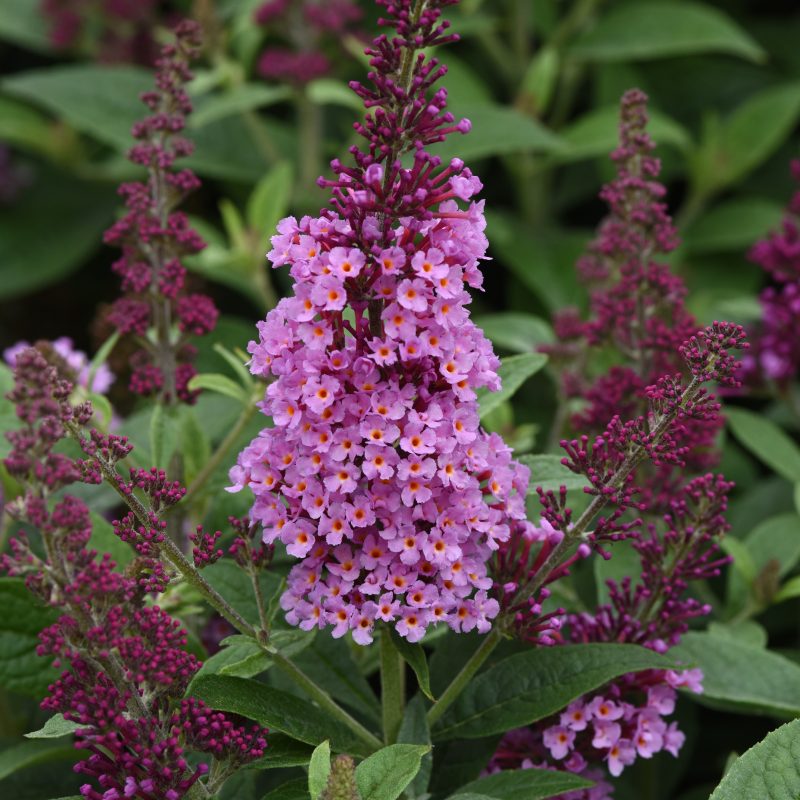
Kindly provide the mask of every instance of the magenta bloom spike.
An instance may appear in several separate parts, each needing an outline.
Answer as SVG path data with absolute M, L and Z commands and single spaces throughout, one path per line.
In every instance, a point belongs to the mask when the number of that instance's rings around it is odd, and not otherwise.
M 186 292 L 186 270 L 180 258 L 199 252 L 206 245 L 177 206 L 185 196 L 199 187 L 199 181 L 191 170 L 173 170 L 176 160 L 191 154 L 194 145 L 181 135 L 192 106 L 184 86 L 192 77 L 187 65 L 198 54 L 200 29 L 196 23 L 184 21 L 177 27 L 175 43 L 165 46 L 157 63 L 156 88 L 141 97 L 152 113 L 133 127 L 133 136 L 138 142 L 128 154 L 132 162 L 147 169 L 147 181 L 122 184 L 119 191 L 126 201 L 127 213 L 106 232 L 105 242 L 122 248 L 122 256 L 113 264 L 113 270 L 121 277 L 124 296 L 114 303 L 108 319 L 120 333 L 135 336 L 141 348 L 132 359 L 131 391 L 141 395 L 157 395 L 164 403 L 195 402 L 197 394 L 186 386 L 196 371 L 191 363 L 196 351 L 190 340 L 190 336 L 202 336 L 214 329 L 219 313 L 210 297 Z

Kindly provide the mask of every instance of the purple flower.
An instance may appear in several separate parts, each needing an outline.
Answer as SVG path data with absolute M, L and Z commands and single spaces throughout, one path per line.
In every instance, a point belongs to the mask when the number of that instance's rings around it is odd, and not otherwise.
M 115 378 L 108 365 L 104 362 L 97 367 L 92 380 L 91 386 L 89 386 L 90 371 L 90 362 L 88 356 L 82 351 L 75 349 L 72 339 L 68 337 L 61 337 L 49 343 L 53 351 L 64 363 L 69 373 L 73 376 L 76 384 L 98 394 L 106 394 Z M 3 351 L 3 358 L 8 365 L 13 368 L 19 355 L 31 346 L 27 341 L 21 341 Z
M 543 734 L 543 742 L 545 747 L 549 750 L 552 757 L 557 760 L 563 760 L 571 750 L 575 737 L 575 732 L 567 727 L 561 726 L 553 726 L 545 730 Z
M 438 72 L 425 60 L 415 61 L 413 84 L 399 93 L 389 78 L 410 41 L 421 47 L 446 41 L 439 2 L 429 4 L 419 21 L 410 24 L 405 3 L 388 7 L 388 22 L 398 30 L 397 38 L 379 37 L 372 47 L 374 89 L 355 86 L 371 111 L 359 130 L 369 141 L 368 149 L 355 152 L 356 167 L 333 164 L 337 180 L 321 182 L 333 189 L 333 206 L 318 217 L 289 218 L 280 222 L 268 256 L 275 267 L 288 265 L 294 282 L 293 296 L 282 300 L 259 327 L 259 340 L 250 344 L 251 371 L 271 379 L 262 408 L 274 421 L 244 450 L 231 474 L 232 490 L 250 487 L 255 497 L 251 516 L 264 526 L 265 542 L 281 539 L 301 562 L 292 568 L 282 603 L 292 624 L 332 627 L 336 637 L 350 628 L 359 644 L 370 641 L 375 620 L 392 621 L 400 635 L 417 642 L 431 623 L 447 622 L 454 631 L 487 630 L 501 607 L 488 593 L 487 559 L 510 534 L 510 521 L 523 522 L 528 470 L 514 462 L 502 440 L 480 429 L 476 388 L 498 389 L 497 361 L 487 340 L 469 319 L 466 285 L 480 287 L 479 261 L 486 256 L 483 205 L 472 198 L 482 184 L 457 158 L 444 168 L 423 149 L 457 128 L 444 108 L 444 93 L 425 94 Z M 414 149 L 415 169 L 401 168 L 398 155 L 406 148 Z M 416 117 L 400 117 L 403 104 L 427 109 Z M 265 462 L 279 473 L 264 483 L 261 465 Z M 387 135 L 386 114 L 398 122 Z
M 174 171 L 175 161 L 192 153 L 193 145 L 181 135 L 192 106 L 184 86 L 192 77 L 187 65 L 198 53 L 200 28 L 195 22 L 183 21 L 175 30 L 175 43 L 163 46 L 157 66 L 155 90 L 144 94 L 142 99 L 152 113 L 134 126 L 132 133 L 138 143 L 129 151 L 129 160 L 147 169 L 147 181 L 123 184 L 118 191 L 126 200 L 127 213 L 106 232 L 105 242 L 122 249 L 122 255 L 113 265 L 113 271 L 121 277 L 124 296 L 115 302 L 108 319 L 122 334 L 135 334 L 144 346 L 132 359 L 131 391 L 144 395 L 158 394 L 163 402 L 195 402 L 197 394 L 186 385 L 196 373 L 191 363 L 196 352 L 188 337 L 208 334 L 216 325 L 218 312 L 212 300 L 205 295 L 185 293 L 186 271 L 180 259 L 204 249 L 205 243 L 189 224 L 187 216 L 176 208 L 184 197 L 199 187 L 199 181 L 190 170 Z M 178 333 L 172 332 L 170 320 L 177 321 Z

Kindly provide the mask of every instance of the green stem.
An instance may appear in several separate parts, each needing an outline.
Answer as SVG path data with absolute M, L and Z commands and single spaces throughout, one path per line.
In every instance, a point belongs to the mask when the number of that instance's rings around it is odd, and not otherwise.
M 458 697 L 470 681 L 482 666 L 501 641 L 502 635 L 496 626 L 488 635 L 449 685 L 430 709 L 427 714 L 428 723 L 432 726 L 444 713 Z
M 276 666 L 284 672 L 294 683 L 305 691 L 307 695 L 332 716 L 344 724 L 362 741 L 373 750 L 379 749 L 383 746 L 380 740 L 333 700 L 324 690 L 315 683 L 291 661 L 278 652 L 270 654 Z
M 405 662 L 391 640 L 390 632 L 388 627 L 384 627 L 380 634 L 380 658 L 382 713 L 384 740 L 387 745 L 395 743 L 404 714 L 405 704 Z
M 254 415 L 257 409 L 255 403 L 249 403 L 243 409 L 235 424 L 197 475 L 184 496 L 183 501 L 188 505 L 205 485 L 236 442 Z

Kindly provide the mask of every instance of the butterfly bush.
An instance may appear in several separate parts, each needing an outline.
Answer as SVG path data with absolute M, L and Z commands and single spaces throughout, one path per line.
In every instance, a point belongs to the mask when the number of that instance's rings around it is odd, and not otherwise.
M 260 55 L 257 65 L 259 75 L 268 80 L 282 81 L 301 86 L 331 73 L 333 66 L 326 50 L 331 50 L 331 45 L 341 46 L 343 37 L 347 34 L 353 35 L 354 29 L 363 17 L 363 10 L 352 0 L 269 0 L 257 7 L 253 14 L 253 21 L 271 33 L 277 33 L 285 43 L 272 43 Z
M 636 89 L 626 93 L 621 104 L 620 147 L 611 155 L 618 168 L 617 178 L 600 192 L 611 210 L 578 266 L 583 276 L 602 281 L 591 297 L 591 317 L 583 322 L 570 310 L 559 321 L 562 342 L 550 351 L 565 362 L 565 393 L 586 391 L 586 407 L 572 417 L 571 426 L 590 429 L 605 425 L 598 436 L 561 441 L 566 456 L 561 463 L 588 480 L 592 503 L 612 513 L 598 518 L 574 554 L 548 571 L 549 560 L 573 526 L 572 513 L 566 506 L 566 492 L 538 491 L 543 508 L 539 526 L 501 546 L 493 569 L 506 613 L 513 614 L 515 635 L 540 644 L 615 642 L 638 644 L 662 653 L 679 643 L 691 620 L 709 614 L 712 608 L 687 594 L 692 582 L 715 577 L 729 558 L 720 555 L 719 540 L 729 528 L 724 515 L 732 484 L 709 472 L 686 481 L 683 475 L 711 464 L 719 455 L 711 445 L 721 423 L 719 403 L 699 385 L 708 380 L 729 388 L 739 386 L 738 365 L 729 350 L 746 348 L 742 327 L 719 322 L 699 331 L 684 305 L 686 286 L 663 265 L 651 262 L 653 254 L 675 248 L 678 238 L 662 200 L 666 189 L 655 181 L 659 168 L 646 128 L 646 96 Z M 488 771 L 535 767 L 568 770 L 596 782 L 593 787 L 560 795 L 560 800 L 610 800 L 613 790 L 605 775 L 617 776 L 638 758 L 648 759 L 663 750 L 677 757 L 686 736 L 667 717 L 674 712 L 678 688 L 702 693 L 702 671 L 692 668 L 684 671 L 652 670 L 622 676 L 603 689 L 574 701 L 561 713 L 503 736 Z M 563 577 L 573 562 L 595 550 L 606 559 L 612 555 L 602 544 L 627 539 L 640 558 L 641 577 L 607 581 L 608 601 L 591 613 L 566 613 L 559 609 L 543 613 L 549 584 Z M 587 373 L 586 347 L 612 346 L 623 361 L 595 379 Z M 539 589 L 518 602 L 517 590 L 531 584 Z
M 619 146 L 610 154 L 617 171 L 616 177 L 601 189 L 600 198 L 608 205 L 608 214 L 577 264 L 578 275 L 590 287 L 589 316 L 583 320 L 573 308 L 557 313 L 554 323 L 558 344 L 544 347 L 561 367 L 561 390 L 564 399 L 579 407 L 567 417 L 571 430 L 583 433 L 600 433 L 614 416 L 627 417 L 642 413 L 648 402 L 646 388 L 666 374 L 684 369 L 679 347 L 700 328 L 698 322 L 686 307 L 687 288 L 681 277 L 673 274 L 664 259 L 679 245 L 679 237 L 665 202 L 666 188 L 658 181 L 661 165 L 653 153 L 655 145 L 647 131 L 647 95 L 636 88 L 624 93 L 620 106 Z M 720 455 L 713 442 L 723 423 L 722 416 L 712 420 L 683 420 L 682 460 L 692 473 L 713 468 Z M 683 479 L 674 464 L 666 462 L 647 467 L 647 474 L 638 475 L 641 498 L 664 509 Z M 613 359 L 612 366 L 599 373 L 596 365 L 606 363 L 609 353 Z
M 131 470 L 130 480 L 116 479 L 117 490 L 130 497 L 140 491 L 149 504 L 150 525 L 133 536 L 129 518 L 113 522 L 117 536 L 136 545 L 137 556 L 123 574 L 108 554 L 100 556 L 91 546 L 93 523 L 87 504 L 67 492 L 72 484 L 101 482 L 99 463 L 116 464 L 133 450 L 125 438 L 93 431 L 78 438 L 85 458 L 73 459 L 58 446 L 70 431 L 80 430 L 92 417 L 91 403 L 72 404 L 73 384 L 37 349 L 29 347 L 15 356 L 15 385 L 8 398 L 14 403 L 20 427 L 6 434 L 13 448 L 3 464 L 23 490 L 6 508 L 14 519 L 41 534 L 44 555 L 30 545 L 24 532 L 10 541 L 11 553 L 0 556 L 0 571 L 23 577 L 30 592 L 59 613 L 55 622 L 40 633 L 37 654 L 52 657 L 62 673 L 50 686 L 42 707 L 76 724 L 75 746 L 87 753 L 74 770 L 94 780 L 79 789 L 86 800 L 118 800 L 129 798 L 177 800 L 191 793 L 195 784 L 209 774 L 209 764 L 188 755 L 192 752 L 214 757 L 214 781 L 222 781 L 244 764 L 262 755 L 266 746 L 265 731 L 256 726 L 247 729 L 184 692 L 202 663 L 186 650 L 187 632 L 151 598 L 164 590 L 171 577 L 159 559 L 157 544 L 165 526 L 159 512 L 181 499 L 184 490 L 157 471 Z
M 273 422 L 242 452 L 231 474 L 234 491 L 248 487 L 255 495 L 250 517 L 264 526 L 265 542 L 281 541 L 300 562 L 292 568 L 282 603 L 290 623 L 305 629 L 331 627 L 336 638 L 352 630 L 355 642 L 370 643 L 376 622 L 390 623 L 406 639 L 417 642 L 431 623 L 446 622 L 455 631 L 487 631 L 500 606 L 491 596 L 487 560 L 516 526 L 526 527 L 524 501 L 530 471 L 515 461 L 499 436 L 481 430 L 476 389 L 499 390 L 498 361 L 487 339 L 469 318 L 470 288 L 481 288 L 479 264 L 487 249 L 480 180 L 457 158 L 444 166 L 424 148 L 455 131 L 468 132 L 470 125 L 445 112 L 446 91 L 428 89 L 446 70 L 414 51 L 453 40 L 440 20 L 442 1 L 428 4 L 418 20 L 410 17 L 411 2 L 384 3 L 395 36 L 380 36 L 370 49 L 373 89 L 355 85 L 369 112 L 356 128 L 369 141 L 366 150 L 354 149 L 355 168 L 332 162 L 338 179 L 321 183 L 333 189 L 333 204 L 318 216 L 282 220 L 268 256 L 274 267 L 289 266 L 294 290 L 258 325 L 259 341 L 250 343 L 251 372 L 270 381 L 261 409 Z M 400 154 L 410 150 L 414 166 L 402 166 Z
M 206 245 L 178 206 L 185 196 L 199 187 L 199 181 L 190 169 L 175 170 L 175 161 L 193 152 L 193 143 L 181 135 L 192 107 L 185 86 L 192 77 L 188 65 L 199 53 L 200 27 L 188 19 L 176 26 L 175 42 L 165 45 L 157 62 L 155 90 L 142 94 L 142 100 L 153 113 L 135 124 L 131 133 L 138 143 L 127 154 L 132 163 L 147 170 L 147 180 L 125 183 L 118 189 L 126 204 L 127 212 L 105 233 L 105 242 L 123 251 L 111 269 L 120 277 L 124 295 L 115 301 L 107 318 L 120 334 L 133 337 L 140 347 L 131 359 L 130 391 L 143 396 L 157 395 L 162 403 L 195 402 L 199 393 L 187 385 L 196 372 L 192 362 L 197 352 L 190 338 L 211 333 L 219 316 L 213 300 L 206 295 L 187 291 L 187 271 L 181 259 L 202 250 Z
M 163 4 L 153 0 L 68 0 L 32 0 L 31 4 L 38 3 L 39 13 L 47 29 L 48 38 L 53 48 L 60 51 L 87 48 L 100 63 L 136 63 L 151 66 L 158 54 L 155 29 L 163 12 Z
M 762 313 L 753 354 L 743 363 L 742 378 L 751 386 L 770 381 L 784 391 L 800 368 L 800 341 L 797 333 L 800 323 L 800 191 L 796 191 L 788 204 L 780 227 L 751 248 L 749 255 L 751 261 L 762 268 L 771 281 L 771 285 L 764 289 L 760 297 Z M 800 161 L 796 160 L 790 165 L 794 181 L 800 181 Z
M 53 355 L 62 362 L 62 366 L 69 372 L 75 384 L 97 394 L 106 394 L 115 380 L 114 374 L 106 363 L 98 364 L 94 372 L 87 354 L 80 350 L 76 349 L 71 338 L 67 337 L 60 337 L 47 344 Z M 10 367 L 14 368 L 19 355 L 32 346 L 26 341 L 20 341 L 3 351 L 3 359 Z

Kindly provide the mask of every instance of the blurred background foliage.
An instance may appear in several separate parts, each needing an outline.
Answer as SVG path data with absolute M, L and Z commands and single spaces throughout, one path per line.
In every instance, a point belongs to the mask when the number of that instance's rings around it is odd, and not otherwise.
M 465 0 L 449 15 L 463 39 L 444 54 L 452 112 L 472 119 L 473 133 L 440 146 L 441 156 L 464 158 L 485 183 L 492 261 L 485 268 L 487 292 L 474 300 L 475 314 L 503 355 L 528 352 L 551 339 L 550 315 L 562 307 L 587 303 L 573 265 L 605 210 L 596 194 L 613 173 L 608 154 L 616 145 L 618 98 L 635 85 L 651 97 L 651 132 L 658 144 L 670 206 L 684 240 L 671 262 L 690 287 L 689 307 L 703 323 L 722 317 L 746 324 L 759 318 L 763 271 L 746 259 L 747 248 L 777 224 L 793 188 L 788 163 L 797 154 L 800 111 L 800 10 L 792 0 Z M 138 175 L 124 156 L 131 143 L 130 126 L 145 110 L 137 97 L 152 84 L 147 61 L 170 21 L 187 13 L 204 24 L 207 48 L 191 88 L 196 107 L 188 131 L 197 148 L 188 163 L 204 181 L 187 208 L 209 246 L 189 263 L 197 284 L 213 294 L 224 314 L 200 353 L 199 370 L 238 379 L 215 345 L 244 349 L 257 321 L 288 288 L 286 275 L 267 271 L 264 256 L 271 231 L 281 216 L 316 212 L 327 198 L 314 181 L 355 140 L 351 120 L 362 111 L 346 82 L 364 75 L 363 45 L 375 28 L 374 5 L 361 0 L 362 16 L 307 29 L 296 19 L 255 21 L 262 0 L 143 1 L 135 26 L 107 20 L 101 3 L 83 3 L 80 30 L 70 38 L 46 1 L 0 0 L 0 345 L 66 335 L 91 353 L 110 335 L 102 310 L 118 293 L 110 267 L 116 254 L 102 244 L 102 234 L 121 209 L 115 186 Z M 725 442 L 723 469 L 739 485 L 732 505 L 730 551 L 738 560 L 711 595 L 720 672 L 705 701 L 719 712 L 684 703 L 679 711 L 690 740 L 680 760 L 641 761 L 619 781 L 619 800 L 706 799 L 732 752 L 742 752 L 782 718 L 800 715 L 800 684 L 796 564 L 800 561 L 800 452 L 791 437 L 798 431 L 797 401 L 749 398 L 730 418 L 735 436 Z M 547 437 L 557 401 L 553 377 L 543 371 L 485 420 L 522 452 L 534 450 L 554 485 L 562 480 Z M 248 397 L 230 381 L 226 392 L 205 395 L 190 422 L 181 421 L 168 446 L 191 449 L 195 472 L 201 468 L 212 444 L 224 437 Z M 0 695 L 2 734 L 7 740 L 35 726 L 35 704 L 11 693 Z M 5 779 L 3 752 L 0 756 L 0 792 L 20 799 L 44 797 L 49 777 L 33 767 Z M 621 546 L 613 559 L 578 572 L 578 592 L 589 596 L 632 563 Z M 136 409 L 119 379 L 111 402 L 130 417 L 128 430 L 147 464 L 149 417 Z M 247 498 L 215 504 L 206 525 L 221 525 Z M 0 651 L 21 635 L 8 625 L 0 631 Z M 114 547 L 114 537 L 98 523 L 99 546 Z M 124 373 L 125 351 L 118 347 L 111 365 Z M 246 441 L 260 423 L 253 419 L 239 437 Z M 767 642 L 783 656 L 778 664 L 764 647 Z M 61 761 L 48 766 L 51 787 Z M 208 490 L 224 485 L 224 468 Z M 764 429 L 746 407 L 763 413 Z M 41 697 L 41 685 L 19 687 Z M 753 684 L 751 700 L 735 697 Z M 11 424 L 3 406 L 0 429 Z M 252 796 L 244 783 L 236 797 Z M 709 641 L 692 639 L 696 651 Z

